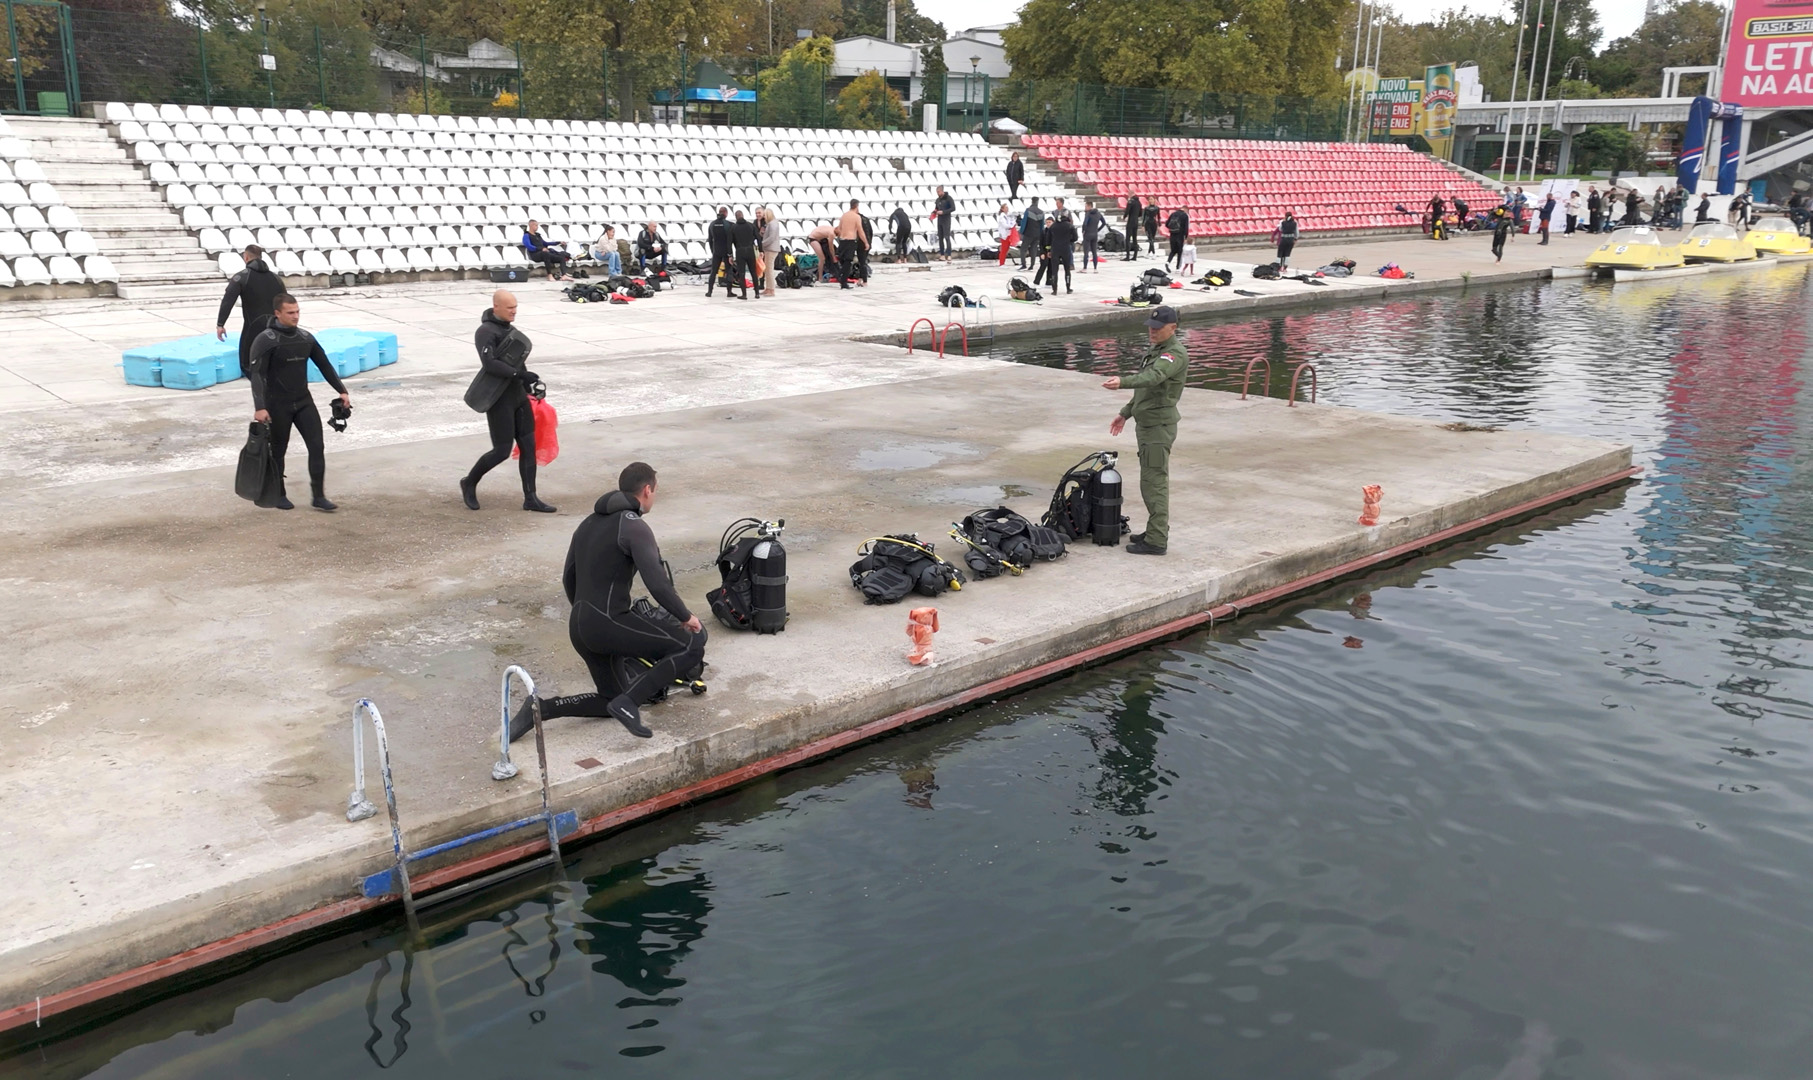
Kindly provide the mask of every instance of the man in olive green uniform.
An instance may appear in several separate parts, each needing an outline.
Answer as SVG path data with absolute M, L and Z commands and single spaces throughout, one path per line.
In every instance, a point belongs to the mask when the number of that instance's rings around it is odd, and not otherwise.
M 1178 314 L 1170 305 L 1154 308 L 1147 322 L 1150 345 L 1139 370 L 1130 376 L 1112 378 L 1101 384 L 1109 390 L 1132 389 L 1136 392 L 1109 426 L 1111 435 L 1120 436 L 1128 418 L 1134 421 L 1140 468 L 1140 493 L 1148 513 L 1146 530 L 1129 537 L 1128 553 L 1164 556 L 1168 543 L 1169 503 L 1168 469 L 1171 449 L 1177 435 L 1178 407 L 1188 368 L 1188 358 L 1182 339 L 1177 335 Z

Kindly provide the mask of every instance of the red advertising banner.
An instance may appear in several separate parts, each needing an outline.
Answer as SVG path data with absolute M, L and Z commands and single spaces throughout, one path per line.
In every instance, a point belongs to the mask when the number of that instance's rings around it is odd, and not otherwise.
M 1735 0 L 1720 98 L 1725 102 L 1764 107 L 1813 105 L 1813 3 L 1808 0 Z

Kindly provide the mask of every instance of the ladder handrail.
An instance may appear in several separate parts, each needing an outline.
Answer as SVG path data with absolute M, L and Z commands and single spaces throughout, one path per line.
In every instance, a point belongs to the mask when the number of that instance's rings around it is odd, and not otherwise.
M 509 665 L 503 672 L 501 683 L 500 759 L 493 766 L 491 774 L 493 779 L 500 781 L 510 779 L 517 775 L 518 770 L 510 758 L 510 737 L 509 732 L 511 720 L 510 706 L 511 675 L 515 674 L 523 681 L 527 693 L 532 699 L 535 695 L 535 684 L 531 676 L 519 665 Z
M 393 848 L 394 872 L 402 892 L 408 917 L 413 922 L 415 918 L 414 898 L 407 871 L 408 854 L 404 846 L 391 771 L 386 730 L 377 706 L 370 699 L 362 698 L 355 703 L 353 711 L 355 743 L 359 750 L 355 758 L 355 798 L 363 801 L 363 763 L 360 715 L 368 715 L 376 736 L 380 772 L 384 787 Z M 352 816 L 355 808 L 349 804 L 348 820 L 362 820 Z
M 964 324 L 955 320 L 946 323 L 944 327 L 939 330 L 937 340 L 939 356 L 943 358 L 948 337 L 948 330 L 954 327 L 959 329 L 962 336 L 963 351 L 965 356 L 969 355 L 967 328 Z
M 1317 394 L 1317 370 L 1312 362 L 1304 362 L 1297 365 L 1293 372 L 1288 401 L 1288 407 L 1294 407 L 1296 403 L 1296 393 L 1299 379 L 1306 369 L 1310 376 L 1309 403 L 1315 404 Z
M 1256 357 L 1248 361 L 1243 378 L 1241 400 L 1246 400 L 1254 365 L 1263 363 L 1265 370 L 1264 382 L 1262 384 L 1262 396 L 1265 396 L 1264 390 L 1269 390 L 1272 368 L 1269 358 L 1263 357 Z
M 906 335 L 906 350 L 909 355 L 913 352 L 914 338 L 919 323 L 926 323 L 930 337 L 934 343 L 938 336 L 935 323 L 930 318 L 920 317 L 913 322 Z

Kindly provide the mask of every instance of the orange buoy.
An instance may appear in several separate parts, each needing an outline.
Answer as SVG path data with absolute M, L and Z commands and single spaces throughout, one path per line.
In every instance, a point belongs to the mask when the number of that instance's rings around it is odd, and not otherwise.
M 1375 484 L 1369 484 L 1362 487 L 1363 502 L 1362 511 L 1357 523 L 1366 526 L 1373 526 L 1378 524 L 1382 494 L 1382 486 Z
M 926 666 L 935 662 L 931 649 L 933 636 L 939 628 L 937 609 L 932 607 L 913 608 L 909 613 L 909 621 L 906 628 L 907 636 L 913 641 L 913 647 L 907 655 L 908 663 L 917 666 Z

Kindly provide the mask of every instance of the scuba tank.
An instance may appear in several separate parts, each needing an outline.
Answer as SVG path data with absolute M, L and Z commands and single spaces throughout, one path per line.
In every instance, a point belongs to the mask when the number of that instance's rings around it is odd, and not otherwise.
M 1097 546 L 1118 546 L 1121 534 L 1122 478 L 1116 468 L 1117 452 L 1105 451 L 1099 455 L 1100 467 L 1091 473 L 1087 487 L 1091 521 L 1091 537 Z
M 722 535 L 717 563 L 722 585 L 706 595 L 714 615 L 727 627 L 771 634 L 784 631 L 788 616 L 786 608 L 786 553 L 779 541 L 785 520 L 769 521 L 747 518 L 736 521 Z
M 758 543 L 751 549 L 748 560 L 753 607 L 752 628 L 758 633 L 777 633 L 784 630 L 788 615 L 786 608 L 786 553 L 778 538 L 785 525 L 782 521 L 763 522 L 757 531 Z

